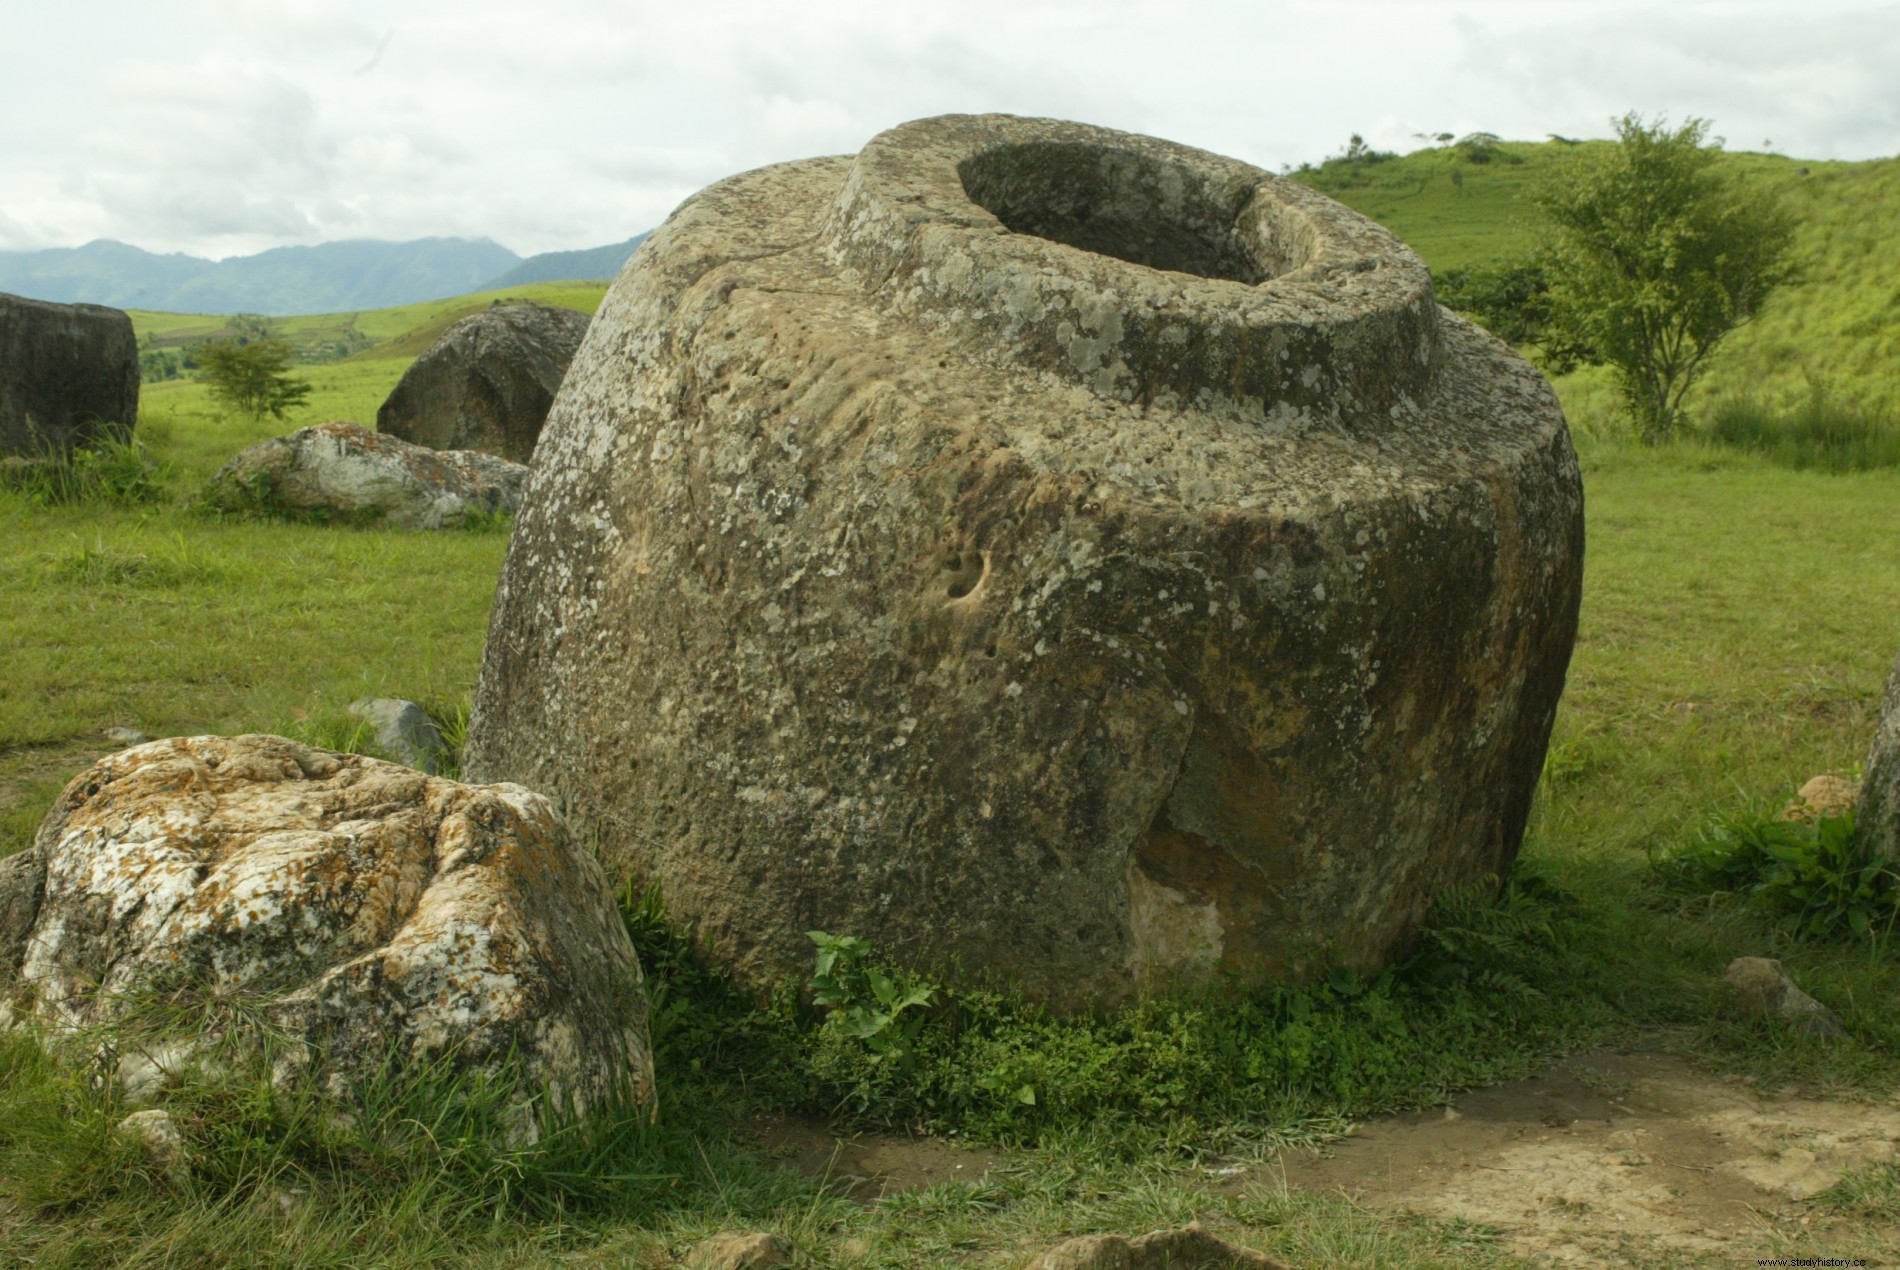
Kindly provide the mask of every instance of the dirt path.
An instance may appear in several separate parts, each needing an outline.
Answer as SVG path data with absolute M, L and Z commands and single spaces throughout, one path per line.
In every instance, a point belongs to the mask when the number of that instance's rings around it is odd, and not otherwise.
M 1743 1080 L 1709 1075 L 1673 1054 L 1597 1052 L 1576 1057 L 1535 1078 L 1457 1096 L 1447 1110 L 1372 1120 L 1324 1149 L 1291 1151 L 1265 1163 L 1209 1169 L 1208 1189 L 1236 1193 L 1262 1188 L 1341 1193 L 1373 1212 L 1470 1221 L 1497 1231 L 1504 1249 L 1538 1263 L 1555 1265 L 1750 1266 L 1773 1256 L 1891 1257 L 1900 1246 L 1900 1227 L 1877 1230 L 1804 1204 L 1851 1170 L 1900 1159 L 1900 1101 L 1873 1103 L 1761 1095 Z M 823 1178 L 862 1201 L 951 1180 L 977 1180 L 1006 1153 L 957 1147 L 929 1139 L 867 1135 L 840 1139 L 819 1122 L 761 1121 L 754 1131 L 768 1152 L 808 1176 Z
M 1444 1112 L 1376 1120 L 1322 1151 L 1289 1152 L 1277 1163 L 1290 1189 L 1342 1191 L 1367 1206 L 1476 1221 L 1500 1230 L 1512 1252 L 1561 1264 L 1625 1264 L 1633 1254 L 1676 1261 L 1708 1254 L 1720 1263 L 1751 1264 L 1771 1249 L 1778 1227 L 1784 1234 L 1813 1220 L 1800 1202 L 1831 1186 L 1847 1171 L 1900 1158 L 1900 1105 L 1762 1096 L 1741 1080 L 1709 1076 L 1673 1055 L 1596 1053 L 1575 1058 L 1537 1078 L 1459 1096 Z M 1836 1255 L 1851 1256 L 1859 1233 L 1850 1227 L 1829 1232 Z

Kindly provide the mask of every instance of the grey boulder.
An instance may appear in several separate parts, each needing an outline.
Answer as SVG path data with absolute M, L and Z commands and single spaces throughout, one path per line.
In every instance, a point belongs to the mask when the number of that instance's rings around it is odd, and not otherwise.
M 348 711 L 371 727 L 377 747 L 403 764 L 433 775 L 448 746 L 435 722 L 419 704 L 404 699 L 370 698 L 353 702 Z
M 1888 681 L 1881 705 L 1875 734 L 1865 766 L 1856 821 L 1857 832 L 1874 859 L 1900 862 L 1900 660 L 1897 660 Z
M 1725 973 L 1725 979 L 1735 994 L 1737 1002 L 1746 1013 L 1780 1021 L 1816 1036 L 1837 1037 L 1845 1035 L 1845 1030 L 1833 1011 L 1800 989 L 1787 974 L 1778 960 L 1758 957 L 1740 957 L 1731 962 Z

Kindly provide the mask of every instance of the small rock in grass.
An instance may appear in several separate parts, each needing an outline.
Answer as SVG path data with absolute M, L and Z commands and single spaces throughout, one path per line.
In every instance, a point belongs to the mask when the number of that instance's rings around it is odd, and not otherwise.
M 148 1109 L 135 1112 L 125 1117 L 117 1127 L 119 1133 L 135 1140 L 140 1144 L 148 1160 L 175 1186 L 183 1186 L 190 1181 L 189 1157 L 183 1138 L 168 1111 L 158 1109 Z
M 764 1232 L 723 1232 L 707 1239 L 695 1246 L 686 1258 L 686 1266 L 691 1270 L 770 1270 L 790 1264 L 790 1250 L 778 1236 Z
M 1131 1240 L 1119 1235 L 1095 1235 L 1072 1239 L 1043 1254 L 1030 1265 L 1030 1270 L 1292 1270 L 1287 1264 L 1260 1252 L 1226 1243 L 1197 1222 L 1182 1228 L 1154 1232 Z
M 1776 959 L 1742 956 L 1728 966 L 1725 976 L 1743 1008 L 1750 1013 L 1779 1019 L 1804 1032 L 1822 1037 L 1842 1037 L 1845 1030 L 1834 1012 L 1798 988 Z
M 116 726 L 104 729 L 101 735 L 107 740 L 126 748 L 147 743 L 153 739 L 150 735 L 136 728 Z
M 448 749 L 442 734 L 426 711 L 414 701 L 389 698 L 373 698 L 356 701 L 348 708 L 350 714 L 366 721 L 373 727 L 376 744 L 392 757 L 408 766 L 432 775 L 436 773 L 438 760 Z
M 1790 802 L 1779 815 L 1779 820 L 1812 823 L 1822 819 L 1834 819 L 1853 812 L 1860 797 L 1860 784 L 1837 776 L 1820 775 L 1812 778 L 1801 787 L 1795 800 Z

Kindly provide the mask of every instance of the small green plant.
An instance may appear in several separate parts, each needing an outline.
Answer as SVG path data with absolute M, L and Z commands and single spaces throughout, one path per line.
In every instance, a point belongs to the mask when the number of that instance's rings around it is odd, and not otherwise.
M 1900 920 L 1900 878 L 1888 864 L 1875 859 L 1856 833 L 1853 816 L 1823 817 L 1813 823 L 1748 814 L 1719 817 L 1708 824 L 1695 841 L 1652 860 L 1654 871 L 1669 889 L 1686 894 L 1733 894 L 1761 907 L 1791 936 L 1815 941 L 1885 937 Z
M 1503 884 L 1492 874 L 1463 887 L 1452 887 L 1437 897 L 1417 937 L 1412 954 L 1394 968 L 1399 976 L 1430 991 L 1469 986 L 1496 993 L 1542 999 L 1544 991 L 1536 984 L 1568 958 L 1564 919 L 1575 909 L 1576 899 L 1527 867 L 1521 867 Z
M 859 937 L 811 931 L 807 935 L 817 947 L 815 967 L 811 982 L 814 1003 L 828 1012 L 825 1026 L 844 1036 L 863 1042 L 877 1062 L 890 1062 L 906 1069 L 912 1062 L 917 1037 L 937 989 L 926 981 L 884 970 L 874 963 L 870 944 Z
M 503 507 L 492 511 L 472 509 L 464 513 L 456 527 L 462 531 L 474 533 L 496 533 L 506 535 L 512 531 L 514 515 Z

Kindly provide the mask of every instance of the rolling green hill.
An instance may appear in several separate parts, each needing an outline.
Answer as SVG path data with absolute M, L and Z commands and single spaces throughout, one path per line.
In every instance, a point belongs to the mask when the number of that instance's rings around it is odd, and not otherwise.
M 1732 335 L 1696 392 L 1693 407 L 1744 394 L 1781 408 L 1809 395 L 1814 385 L 1866 408 L 1892 412 L 1900 403 L 1900 248 L 1888 227 L 1900 221 L 1900 158 L 1851 163 L 1802 161 L 1768 153 L 1725 154 L 1721 168 L 1743 184 L 1785 197 L 1799 220 L 1796 249 L 1801 278 L 1774 296 L 1758 321 Z M 1533 210 L 1523 196 L 1534 183 L 1590 144 L 1506 142 L 1490 163 L 1470 163 L 1451 149 L 1428 150 L 1375 162 L 1335 160 L 1291 175 L 1384 224 L 1417 250 L 1434 271 L 1492 263 L 1530 250 Z M 1614 409 L 1597 373 L 1585 372 L 1561 386 L 1571 407 Z

